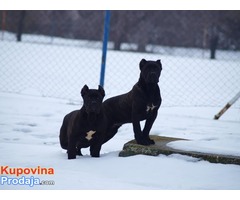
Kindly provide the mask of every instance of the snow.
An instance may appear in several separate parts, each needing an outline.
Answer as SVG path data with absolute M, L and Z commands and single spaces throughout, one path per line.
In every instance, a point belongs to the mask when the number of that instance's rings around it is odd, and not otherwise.
M 82 151 L 84 155 L 74 160 L 68 160 L 66 152 L 59 146 L 59 130 L 64 116 L 71 111 L 80 108 L 83 103 L 78 92 L 85 83 L 82 79 L 74 84 L 70 83 L 75 93 L 69 98 L 62 99 L 69 86 L 58 87 L 60 82 L 66 77 L 55 76 L 54 71 L 60 70 L 64 76 L 64 65 L 56 69 L 52 66 L 50 74 L 43 77 L 43 71 L 49 69 L 48 61 L 39 66 L 35 65 L 33 56 L 43 57 L 53 53 L 57 49 L 66 47 L 69 52 L 64 59 L 74 53 L 74 49 L 67 47 L 33 44 L 16 44 L 12 42 L 1 42 L 0 44 L 7 49 L 12 48 L 16 50 L 15 56 L 24 54 L 23 48 L 38 54 L 25 54 L 22 63 L 13 60 L 6 64 L 6 59 L 2 61 L 1 71 L 0 90 L 0 105 L 0 166 L 28 168 L 45 167 L 54 169 L 54 175 L 32 175 L 43 180 L 53 180 L 55 185 L 36 185 L 32 187 L 25 185 L 0 185 L 0 189 L 18 189 L 22 190 L 37 189 L 41 190 L 62 189 L 93 189 L 116 190 L 120 189 L 129 190 L 167 190 L 171 189 L 204 190 L 220 189 L 240 190 L 240 165 L 216 164 L 190 157 L 176 154 L 168 156 L 161 155 L 154 157 L 140 155 L 123 158 L 117 156 L 124 144 L 133 138 L 132 125 L 128 124 L 121 127 L 118 134 L 102 147 L 100 159 L 90 157 L 88 148 Z M 177 106 L 171 106 L 171 96 L 166 95 L 169 88 L 177 92 L 178 87 L 175 88 L 164 83 L 162 87 L 162 83 L 167 80 L 167 74 L 172 70 L 168 67 L 163 68 L 163 76 L 159 84 L 162 89 L 163 104 L 151 131 L 151 134 L 189 139 L 189 141 L 181 141 L 169 143 L 171 147 L 180 149 L 240 156 L 240 111 L 238 106 L 233 106 L 218 120 L 213 120 L 214 115 L 221 109 L 216 101 L 216 106 L 212 106 L 214 99 L 211 93 L 204 93 L 207 99 L 213 99 L 209 106 L 198 107 L 194 106 Z M 113 79 L 120 83 L 125 74 L 117 76 L 110 67 L 106 72 L 112 74 L 112 79 L 106 85 L 107 98 L 116 94 L 127 91 L 137 79 L 139 73 L 138 68 L 130 72 L 136 74 L 136 79 L 127 77 L 127 87 L 111 85 Z M 231 68 L 226 68 L 227 61 L 216 61 L 218 67 L 212 67 L 213 72 L 219 67 L 225 69 L 226 74 L 221 74 L 217 81 L 227 75 Z M 86 79 L 92 88 L 97 88 L 99 79 L 87 79 L 94 76 L 91 72 L 87 72 Z M 118 56 L 128 56 L 139 62 L 140 58 L 146 54 L 123 53 Z M 30 72 L 26 79 L 22 79 L 18 76 L 21 72 L 17 64 L 19 64 Z M 168 64 L 167 59 L 180 59 L 179 64 L 171 68 L 175 70 L 180 67 L 182 58 L 162 56 L 162 62 Z M 46 97 L 45 90 L 56 91 L 57 95 L 63 95 L 58 98 Z M 205 89 L 209 85 L 209 91 L 214 89 L 214 84 L 203 77 L 196 77 L 206 81 Z M 24 90 L 19 89 L 13 90 L 15 86 L 11 85 L 13 79 L 17 79 L 18 86 L 23 86 Z M 88 65 L 99 67 L 99 61 L 93 59 Z M 234 61 L 233 67 L 236 73 L 239 69 L 239 61 Z M 111 51 L 108 55 L 109 64 L 113 63 L 112 55 L 117 53 Z M 37 77 L 32 76 L 34 70 L 43 69 Z M 94 55 L 99 55 L 98 51 L 94 49 L 86 49 Z M 81 58 L 73 61 L 73 68 L 81 62 Z M 201 67 L 208 66 L 208 61 L 203 59 Z M 54 80 L 54 84 L 48 81 L 50 75 L 54 76 Z M 234 94 L 237 90 L 236 85 L 230 86 Z M 155 59 L 156 55 L 147 54 L 149 59 Z M 129 73 L 127 64 L 122 71 Z M 76 75 L 78 71 L 73 71 L 70 77 Z M 7 53 L 1 48 L 1 56 Z M 186 98 L 182 101 L 188 101 L 187 105 L 192 102 Z M 77 53 L 87 50 L 79 48 Z M 86 70 L 90 66 L 83 66 L 82 70 Z M 5 175 L 9 177 L 17 178 L 13 175 Z M 123 67 L 120 61 L 118 67 Z M 24 63 L 29 64 L 30 60 L 31 65 L 23 65 Z M 194 80 L 189 77 L 190 83 Z M 183 74 L 188 74 L 182 69 Z M 7 68 L 11 71 L 3 71 Z M 235 80 L 239 84 L 239 78 Z M 202 73 L 204 77 L 205 68 Z M 178 79 L 177 74 L 174 78 Z

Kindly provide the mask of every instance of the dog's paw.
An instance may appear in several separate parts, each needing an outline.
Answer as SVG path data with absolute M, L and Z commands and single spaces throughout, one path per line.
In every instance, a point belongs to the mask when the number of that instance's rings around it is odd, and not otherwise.
M 154 140 L 152 140 L 149 138 L 145 139 L 141 139 L 140 141 L 137 141 L 137 143 L 145 146 L 152 145 L 156 144 L 155 143 Z
M 145 140 L 144 140 L 137 141 L 137 145 L 138 144 L 146 146 L 151 144 Z
M 91 154 L 91 156 L 97 158 L 101 156 L 98 154 Z
M 147 138 L 147 141 L 150 145 L 154 145 L 155 143 L 155 141 L 149 138 L 148 140 Z
M 68 159 L 76 159 L 76 155 L 70 154 L 68 154 Z

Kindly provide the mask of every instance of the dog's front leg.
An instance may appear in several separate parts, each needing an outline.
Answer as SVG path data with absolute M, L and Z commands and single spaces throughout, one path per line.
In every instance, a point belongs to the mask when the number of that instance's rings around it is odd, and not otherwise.
M 143 137 L 140 124 L 140 120 L 136 118 L 134 118 L 132 124 L 133 122 L 133 128 L 135 140 L 136 140 L 138 144 L 146 145 L 145 144 L 143 140 Z
M 100 155 L 101 145 L 92 145 L 94 146 L 90 146 L 90 155 L 93 157 L 100 157 Z
M 100 157 L 100 152 L 102 145 L 104 142 L 104 136 L 102 132 L 98 132 L 96 133 L 98 136 L 93 143 L 92 145 L 91 143 L 90 150 L 90 155 L 93 157 Z
M 90 155 L 93 157 L 100 157 L 100 152 L 102 144 L 102 140 L 100 143 L 100 141 L 96 143 L 94 143 L 94 144 L 90 146 Z
M 151 140 L 149 137 L 149 133 L 155 120 L 157 116 L 157 111 L 152 111 L 151 115 L 146 119 L 145 125 L 143 131 L 143 138 L 146 144 L 147 143 L 148 145 L 155 144 L 154 140 Z
M 72 134 L 69 138 L 68 145 L 68 149 L 67 154 L 68 152 L 68 159 L 76 159 L 76 143 L 77 137 Z

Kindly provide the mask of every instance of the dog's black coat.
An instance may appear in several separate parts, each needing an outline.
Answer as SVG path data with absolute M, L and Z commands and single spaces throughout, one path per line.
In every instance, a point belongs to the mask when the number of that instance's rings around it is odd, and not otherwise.
M 149 133 L 155 120 L 157 116 L 158 110 L 161 104 L 162 98 L 161 100 L 160 90 L 158 85 L 159 79 L 161 73 L 162 67 L 160 60 L 154 61 L 147 61 L 143 58 L 140 63 L 140 69 L 141 71 L 139 80 L 128 93 L 117 96 L 110 98 L 103 102 L 103 107 L 109 123 L 108 128 L 107 135 L 104 141 L 105 143 L 110 139 L 117 133 L 118 129 L 122 124 L 127 123 L 132 123 L 135 138 L 138 144 L 147 145 L 154 144 L 154 141 L 149 138 Z M 140 121 L 146 120 L 143 130 L 141 130 Z
M 68 159 L 75 159 L 77 154 L 81 156 L 81 148 L 85 148 L 90 146 L 90 153 L 92 157 L 99 157 L 100 153 L 101 147 L 103 143 L 106 131 L 107 123 L 106 117 L 103 112 L 102 106 L 102 102 L 105 95 L 104 89 L 100 85 L 98 90 L 94 89 L 89 89 L 86 85 L 81 89 L 81 94 L 83 98 L 84 103 L 81 109 L 73 111 L 65 116 L 62 125 L 60 129 L 60 133 L 59 137 L 60 141 L 60 144 L 62 148 L 67 150 L 68 155 Z

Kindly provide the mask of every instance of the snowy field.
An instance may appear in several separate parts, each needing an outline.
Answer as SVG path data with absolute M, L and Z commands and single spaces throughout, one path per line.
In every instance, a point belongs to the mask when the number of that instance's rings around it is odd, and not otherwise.
M 181 190 L 185 189 L 190 190 L 240 190 L 240 165 L 213 164 L 209 162 L 186 156 L 176 155 L 167 156 L 161 155 L 154 157 L 140 155 L 123 158 L 117 156 L 125 143 L 133 138 L 132 126 L 128 124 L 121 127 L 118 134 L 101 148 L 101 158 L 90 158 L 88 149 L 83 150 L 84 156 L 73 160 L 67 160 L 67 153 L 60 148 L 58 137 L 63 117 L 69 112 L 80 108 L 82 103 L 79 93 L 82 86 L 87 82 L 91 88 L 97 88 L 99 79 L 84 78 L 73 84 L 69 81 L 70 85 L 60 86 L 62 81 L 67 78 L 68 73 L 64 73 L 64 65 L 56 69 L 48 66 L 49 60 L 44 62 L 40 65 L 32 64 L 37 57 L 45 57 L 60 48 L 64 48 L 73 54 L 74 50 L 68 47 L 61 47 L 46 45 L 17 44 L 13 42 L 0 42 L 1 63 L 0 76 L 0 92 L 0 104 L 0 165 L 12 168 L 50 168 L 54 170 L 53 174 L 40 175 L 31 173 L 26 175 L 8 175 L 1 167 L 2 176 L 15 179 L 23 176 L 28 177 L 38 178 L 42 181 L 53 181 L 55 185 L 35 185 L 31 188 L 29 185 L 11 184 L 1 181 L 0 190 L 18 189 L 23 190 L 35 189 L 39 190 L 64 189 L 98 189 L 111 190 L 115 189 L 136 190 L 163 190 L 176 189 Z M 163 68 L 162 78 L 159 84 L 162 90 L 163 103 L 150 134 L 190 139 L 190 141 L 173 142 L 169 144 L 173 148 L 240 156 L 240 111 L 239 106 L 232 107 L 217 121 L 213 120 L 214 115 L 222 108 L 217 105 L 220 103 L 224 105 L 229 99 L 221 100 L 222 102 L 216 102 L 217 106 L 212 106 L 221 91 L 215 90 L 214 82 L 207 79 L 204 67 L 209 67 L 210 60 L 202 59 L 203 66 L 194 66 L 204 70 L 202 76 L 194 77 L 205 83 L 203 86 L 205 98 L 210 100 L 210 106 L 171 106 L 171 95 L 167 95 L 169 91 L 178 92 L 180 85 L 185 86 L 184 82 L 175 87 L 165 82 L 161 85 L 163 81 L 167 81 L 168 73 L 178 69 L 182 63 L 180 58 L 161 56 L 162 62 L 167 64 L 169 58 L 179 60 L 179 64 L 171 68 Z M 119 88 L 106 82 L 107 98 L 116 94 L 128 91 L 137 80 L 139 72 L 137 67 L 130 73 L 135 73 L 137 78 L 127 81 L 128 86 Z M 228 75 L 228 71 L 233 70 L 238 74 L 240 61 L 235 61 L 227 68 L 228 62 L 219 60 L 211 69 L 213 71 L 223 67 L 225 74 L 218 73 L 220 77 L 213 80 L 219 81 Z M 66 99 L 45 97 L 44 88 L 62 95 L 69 87 L 74 88 L 73 98 Z M 158 56 L 149 54 L 119 53 L 119 57 L 135 59 L 137 64 L 145 54 L 147 59 L 155 60 Z M 111 79 L 121 83 L 121 77 L 128 77 L 129 72 L 126 65 L 119 75 L 112 73 Z M 229 98 L 239 90 L 240 78 L 233 77 L 235 85 L 229 85 L 230 89 Z M 89 73 L 89 78 L 94 75 L 85 71 L 89 66 L 85 65 L 80 71 L 73 71 L 70 77 L 78 74 Z M 188 105 L 197 93 L 193 91 L 189 92 L 193 94 L 190 99 L 183 95 L 182 100 Z M 15 49 L 12 60 L 5 57 L 10 49 Z M 20 77 L 22 67 L 29 71 L 26 78 Z M 100 62 L 93 59 L 88 65 L 99 66 Z M 116 54 L 115 52 L 108 52 L 109 64 L 113 62 L 111 55 Z M 188 68 L 186 66 L 180 70 L 186 77 Z M 99 51 L 91 49 L 92 55 L 99 56 Z M 54 71 L 61 71 L 62 77 L 54 75 Z M 73 65 L 75 66 L 82 61 L 74 59 Z M 188 77 L 190 84 L 194 81 L 193 77 Z M 13 80 L 17 81 L 17 85 L 13 85 Z M 77 51 L 85 52 L 85 48 Z M 111 68 L 106 72 L 111 74 Z M 48 81 L 54 79 L 54 84 Z M 58 62 L 53 59 L 50 63 Z M 35 71 L 40 72 L 36 77 Z M 18 87 L 16 91 L 11 88 Z M 68 54 L 62 59 L 67 59 Z M 223 85 L 229 84 L 224 81 Z M 118 66 L 122 67 L 119 61 Z M 178 79 L 177 74 L 174 78 Z
M 31 187 L 24 185 L 0 185 L 1 189 L 162 189 L 240 189 L 240 166 L 234 165 L 212 164 L 208 162 L 185 156 L 178 155 L 150 157 L 141 155 L 124 158 L 118 157 L 118 154 L 125 142 L 133 138 L 132 129 L 130 125 L 123 126 L 115 137 L 103 146 L 100 158 L 90 158 L 88 149 L 84 149 L 84 157 L 79 157 L 75 160 L 68 160 L 65 151 L 61 150 L 58 140 L 58 136 L 63 116 L 71 110 L 78 109 L 79 105 L 71 105 L 67 101 L 56 99 L 34 97 L 23 95 L 1 93 L 0 130 L 0 154 L 2 166 L 29 168 L 30 167 L 34 168 L 38 166 L 50 168 L 54 168 L 54 175 L 36 175 L 42 180 L 53 180 L 55 185 L 37 186 Z M 221 153 L 231 155 L 240 155 L 240 151 L 239 147 L 240 141 L 240 131 L 239 109 L 230 109 L 222 119 L 218 121 L 214 121 L 212 117 L 220 108 L 161 108 L 157 119 L 152 130 L 152 134 L 166 136 L 187 138 L 193 140 L 190 142 L 178 142 L 171 145 L 180 148 L 208 152 Z

